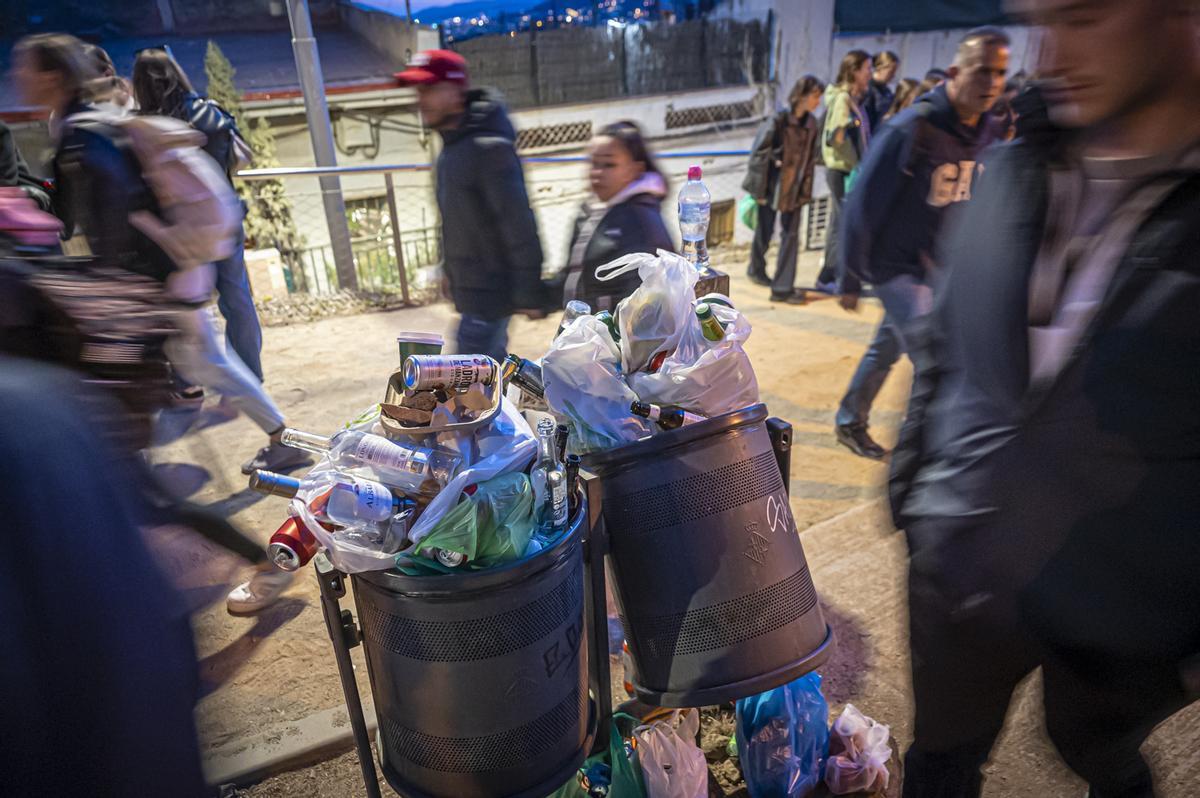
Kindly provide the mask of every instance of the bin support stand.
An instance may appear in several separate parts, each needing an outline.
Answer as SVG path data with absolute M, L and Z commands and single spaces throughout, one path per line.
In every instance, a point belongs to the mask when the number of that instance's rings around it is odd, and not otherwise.
M 368 798 L 380 798 L 381 793 L 369 736 L 355 677 L 349 649 L 360 644 L 359 632 L 350 611 L 340 609 L 339 599 L 345 597 L 345 574 L 334 568 L 324 554 L 319 554 L 313 559 L 320 589 L 322 612 L 334 651 L 339 676 L 352 728 L 354 740 Z
M 584 542 L 585 580 L 585 611 L 589 665 L 589 677 L 596 704 L 597 727 L 591 754 L 608 750 L 612 709 L 612 691 L 609 652 L 605 558 L 609 549 L 609 540 L 602 512 L 602 487 L 600 478 L 586 471 L 580 471 L 579 482 L 586 502 L 587 526 Z

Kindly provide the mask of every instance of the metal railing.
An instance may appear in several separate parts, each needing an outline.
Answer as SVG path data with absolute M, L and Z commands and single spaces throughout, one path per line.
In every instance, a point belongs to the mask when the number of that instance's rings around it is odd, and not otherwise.
M 288 292 L 331 293 L 340 289 L 329 243 L 318 178 L 329 174 L 341 177 L 351 231 L 358 286 L 361 290 L 398 291 L 407 303 L 412 295 L 432 287 L 435 266 L 441 262 L 441 230 L 430 163 L 403 163 L 324 167 L 287 167 L 242 170 L 236 176 L 243 181 L 279 180 L 284 186 L 283 195 L 300 240 L 291 251 L 281 252 Z M 544 256 L 543 271 L 551 274 L 566 265 L 575 222 L 583 203 L 591 197 L 585 168 L 586 155 L 523 156 L 527 193 L 538 224 Z M 742 149 L 669 151 L 655 153 L 673 194 L 686 179 L 687 167 L 695 163 L 703 166 L 705 182 L 713 196 L 715 246 L 735 234 L 734 216 L 749 151 Z M 819 203 L 816 211 L 802 225 L 810 240 L 823 237 L 823 206 Z M 664 201 L 664 221 L 677 240 L 677 226 L 670 197 Z M 278 216 L 278 206 L 270 210 Z

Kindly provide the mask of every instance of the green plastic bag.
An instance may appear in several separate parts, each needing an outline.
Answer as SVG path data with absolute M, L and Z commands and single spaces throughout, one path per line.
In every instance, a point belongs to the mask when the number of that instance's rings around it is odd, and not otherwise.
M 517 560 L 525 556 L 534 528 L 532 487 L 526 474 L 510 472 L 478 484 L 475 491 L 448 511 L 419 543 L 419 549 L 434 548 L 463 553 L 467 558 L 466 570 L 481 570 Z M 433 560 L 409 551 L 397 556 L 397 567 L 404 573 L 412 575 L 449 572 L 462 569 L 449 569 Z
M 615 713 L 612 717 L 608 750 L 588 758 L 577 773 L 565 784 L 547 798 L 588 798 L 587 791 L 580 785 L 580 775 L 591 771 L 596 764 L 607 764 L 610 768 L 610 783 L 608 798 L 647 798 L 639 764 L 635 752 L 632 759 L 626 755 L 625 740 L 632 736 L 634 728 L 642 723 L 639 719 L 624 713 Z
M 742 197 L 738 202 L 738 215 L 743 224 L 750 230 L 756 230 L 758 211 L 758 203 L 751 195 L 747 194 Z

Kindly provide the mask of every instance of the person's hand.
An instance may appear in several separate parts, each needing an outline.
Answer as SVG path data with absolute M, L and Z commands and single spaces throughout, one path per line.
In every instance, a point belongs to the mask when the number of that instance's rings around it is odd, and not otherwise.
M 539 320 L 547 317 L 547 311 L 540 309 L 525 308 L 527 309 L 518 309 L 514 310 L 514 313 L 522 315 L 531 320 Z
M 839 304 L 844 310 L 857 312 L 860 296 L 856 293 L 844 293 L 839 296 Z
M 444 272 L 439 279 L 439 289 L 441 298 L 448 300 L 451 299 L 450 287 L 450 283 Z
M 768 202 L 766 198 L 759 198 L 761 199 L 756 199 L 756 201 L 757 205 L 762 206 L 766 206 Z

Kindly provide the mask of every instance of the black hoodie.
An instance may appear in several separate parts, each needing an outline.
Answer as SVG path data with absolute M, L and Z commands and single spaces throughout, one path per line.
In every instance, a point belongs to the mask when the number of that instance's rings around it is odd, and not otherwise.
M 436 191 L 443 229 L 444 270 L 457 311 L 495 320 L 510 315 L 517 309 L 544 307 L 546 298 L 541 279 L 542 253 L 536 223 L 528 200 L 521 165 L 515 149 L 515 132 L 498 94 L 489 88 L 469 91 L 466 112 L 458 128 L 442 131 L 444 146 L 437 160 Z
M 846 198 L 840 230 L 844 273 L 841 278 L 843 292 L 856 293 L 861 280 L 879 284 L 906 273 L 925 280 L 926 262 L 932 262 L 933 245 L 948 207 L 970 199 L 973 179 L 980 168 L 977 163 L 978 155 L 993 140 L 986 113 L 974 128 L 962 124 L 942 85 L 921 97 L 910 107 L 885 124 L 872 141 L 852 189 Z

